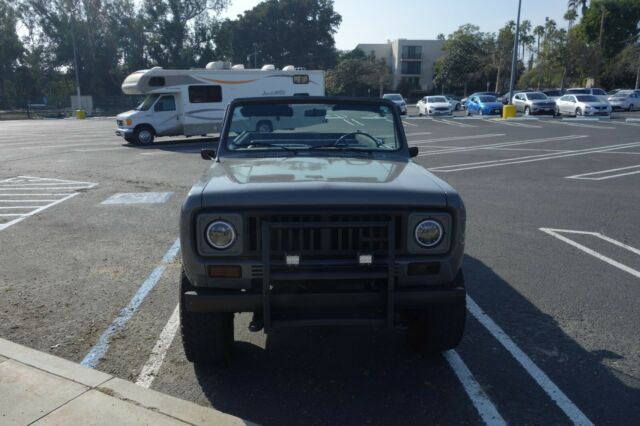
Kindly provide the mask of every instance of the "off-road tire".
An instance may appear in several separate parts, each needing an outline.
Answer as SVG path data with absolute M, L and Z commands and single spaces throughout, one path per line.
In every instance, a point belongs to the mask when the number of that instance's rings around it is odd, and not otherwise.
M 181 274 L 179 311 L 180 315 L 180 327 L 183 345 L 186 357 L 192 363 L 204 365 L 220 365 L 229 359 L 232 353 L 234 340 L 234 313 L 210 313 L 188 312 L 185 306 L 184 293 L 193 289 L 183 269 Z
M 134 130 L 132 138 L 134 144 L 145 145 L 149 145 L 153 143 L 155 137 L 155 133 L 153 129 L 149 126 L 145 125 L 141 125 Z
M 466 319 L 466 302 L 463 298 L 460 303 L 435 306 L 427 310 L 408 313 L 407 327 L 407 341 L 412 350 L 425 354 L 436 354 L 457 347 L 463 337 Z M 453 287 L 464 287 L 464 278 L 461 270 L 452 284 Z

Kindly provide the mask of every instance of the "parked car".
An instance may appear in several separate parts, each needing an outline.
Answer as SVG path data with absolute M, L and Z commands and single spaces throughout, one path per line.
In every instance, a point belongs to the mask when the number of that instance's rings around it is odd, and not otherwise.
M 392 101 L 397 107 L 401 115 L 406 115 L 407 113 L 407 108 L 406 99 L 400 94 L 383 94 L 382 98 L 385 99 Z
M 517 112 L 521 112 L 525 115 L 544 114 L 555 114 L 555 102 L 551 100 L 542 92 L 521 92 L 519 93 L 515 93 L 513 100 Z
M 561 97 L 556 103 L 556 114 L 561 115 L 585 116 L 604 115 L 609 115 L 611 112 L 611 107 L 607 101 L 603 102 L 593 95 L 573 94 L 568 94 Z
M 541 91 L 551 100 L 555 103 L 559 98 L 563 96 L 563 91 L 559 89 L 545 89 Z
M 613 95 L 608 97 L 608 101 L 610 104 L 613 110 L 618 109 L 632 111 L 636 108 L 640 106 L 640 90 L 619 90 Z
M 462 99 L 461 102 L 463 108 L 466 108 L 469 99 L 474 96 L 480 95 L 484 95 L 493 96 L 497 98 L 498 94 L 494 92 L 475 92 L 473 93 L 467 97 Z
M 435 115 L 452 115 L 452 108 L 448 100 L 443 96 L 425 96 L 417 103 L 418 111 L 420 116 L 426 115 L 430 116 Z
M 469 116 L 473 114 L 486 115 L 501 115 L 503 106 L 501 102 L 497 100 L 496 96 L 488 95 L 472 95 L 469 99 L 467 105 L 467 115 Z
M 209 169 L 190 190 L 181 208 L 180 231 L 182 262 L 179 303 L 180 325 L 186 359 L 199 364 L 220 364 L 232 355 L 234 344 L 234 313 L 245 312 L 254 314 L 248 330 L 270 333 L 279 326 L 372 326 L 405 329 L 410 345 L 426 353 L 437 353 L 457 347 L 465 329 L 466 295 L 462 270 L 466 214 L 462 199 L 453 188 L 412 160 L 419 148 L 408 146 L 396 105 L 390 101 L 378 99 L 320 97 L 266 97 L 234 99 L 227 110 L 219 143 L 201 152 L 202 157 L 213 161 Z M 280 110 L 307 107 L 308 117 L 341 115 L 342 120 L 327 120 L 322 123 L 268 133 L 247 130 L 236 122 L 251 113 L 276 121 Z
M 595 96 L 603 102 L 607 102 L 608 95 L 603 89 L 597 88 L 571 88 L 566 90 L 565 94 L 569 94 L 578 95 L 578 94 L 591 95 Z
M 449 103 L 453 111 L 459 111 L 461 108 L 462 110 L 462 105 L 461 101 L 451 96 L 447 95 L 445 95 L 445 97 Z

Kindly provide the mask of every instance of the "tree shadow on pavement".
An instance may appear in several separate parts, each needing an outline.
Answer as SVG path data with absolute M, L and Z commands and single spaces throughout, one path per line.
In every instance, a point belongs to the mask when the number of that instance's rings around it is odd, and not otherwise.
M 397 331 L 343 328 L 279 329 L 269 335 L 265 349 L 246 342 L 237 342 L 233 360 L 226 367 L 214 369 L 195 366 L 195 373 L 205 395 L 216 409 L 263 425 L 298 424 L 330 425 L 341 424 L 483 424 L 481 419 L 454 373 L 442 356 L 425 357 L 410 351 L 405 344 L 403 334 Z M 589 353 L 563 332 L 553 318 L 540 311 L 480 260 L 466 256 L 464 270 L 470 295 L 572 400 L 594 423 L 627 424 L 640 418 L 640 390 L 622 381 L 601 363 L 602 353 Z M 544 421 L 547 411 L 558 411 L 551 418 L 552 423 L 570 422 L 502 346 L 468 314 L 468 329 L 458 351 L 507 422 L 535 424 Z M 504 382 L 494 382 L 493 370 L 503 368 Z M 552 351 L 546 354 L 538 349 L 550 347 L 563 353 L 562 363 Z M 528 410 L 510 407 L 512 398 L 521 400 Z M 512 377 L 522 395 L 515 396 L 508 385 Z

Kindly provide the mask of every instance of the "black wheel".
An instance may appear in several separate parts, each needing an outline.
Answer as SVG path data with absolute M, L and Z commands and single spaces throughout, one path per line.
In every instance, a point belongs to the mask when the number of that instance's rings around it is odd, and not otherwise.
M 529 107 L 525 107 L 524 111 L 524 115 L 527 116 L 528 116 L 532 113 L 531 112 Z
M 232 352 L 234 339 L 234 313 L 210 313 L 188 312 L 185 307 L 184 293 L 193 288 L 183 269 L 181 276 L 180 291 L 180 326 L 183 345 L 186 357 L 191 362 L 204 365 L 218 365 L 229 359 Z
M 132 142 L 137 144 L 146 145 L 153 143 L 155 137 L 155 133 L 153 129 L 149 126 L 144 125 L 137 127 L 134 131 L 133 136 L 133 140 Z
M 411 348 L 419 352 L 427 354 L 434 354 L 448 350 L 457 347 L 461 340 L 464 332 L 466 317 L 466 302 L 463 298 L 460 303 L 447 305 L 437 306 L 428 310 L 408 313 L 408 320 L 407 339 Z M 462 271 L 459 271 L 457 276 L 452 285 L 454 287 L 464 287 L 464 279 Z
M 576 117 L 579 117 L 583 115 L 583 113 L 581 109 L 579 108 L 577 108 L 575 112 Z
M 459 111 L 461 108 L 460 104 L 456 104 L 455 107 L 455 111 Z
M 264 120 L 259 122 L 258 122 L 256 127 L 256 131 L 260 133 L 268 133 L 272 132 L 273 128 L 271 122 L 269 121 Z
M 125 136 L 124 138 L 126 142 L 131 143 L 135 143 L 134 139 L 132 138 L 134 137 L 129 136 Z
M 560 116 L 561 114 L 559 108 L 556 106 L 554 109 L 554 116 Z
M 630 112 L 634 110 L 634 105 L 632 104 L 630 104 L 628 110 L 629 112 L 630 110 Z

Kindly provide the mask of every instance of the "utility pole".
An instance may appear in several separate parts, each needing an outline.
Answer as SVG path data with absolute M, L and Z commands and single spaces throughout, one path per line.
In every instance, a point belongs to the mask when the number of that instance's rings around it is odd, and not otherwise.
M 635 85 L 635 90 L 638 90 L 640 87 L 640 54 L 639 52 L 638 63 L 636 78 Z M 640 52 L 640 49 L 639 50 Z
M 509 104 L 512 104 L 513 94 L 515 79 L 516 66 L 518 46 L 519 44 L 519 28 L 520 24 L 521 2 L 523 0 L 518 0 L 518 9 L 515 34 L 513 51 L 510 81 L 509 100 Z
M 67 3 L 69 7 L 71 24 L 71 33 L 72 43 L 74 62 L 74 66 L 76 86 L 76 90 L 78 103 L 78 109 L 82 109 L 81 100 L 81 94 L 79 78 L 79 74 L 77 54 L 77 49 L 75 35 L 75 10 L 73 9 L 72 0 L 69 0 Z

